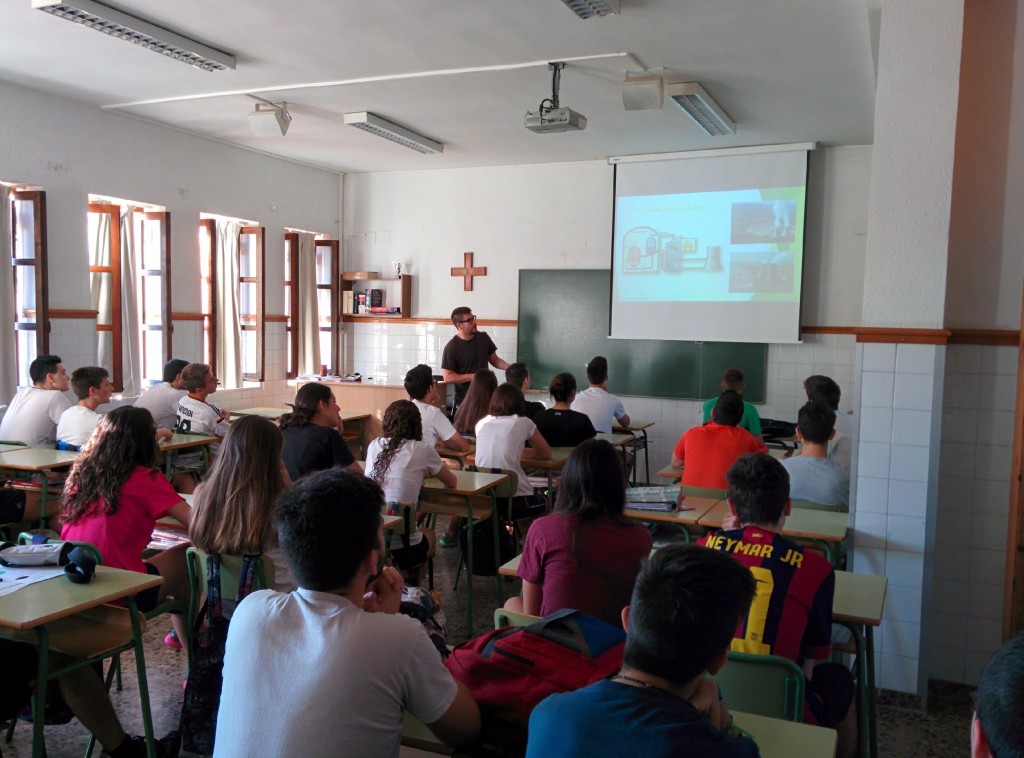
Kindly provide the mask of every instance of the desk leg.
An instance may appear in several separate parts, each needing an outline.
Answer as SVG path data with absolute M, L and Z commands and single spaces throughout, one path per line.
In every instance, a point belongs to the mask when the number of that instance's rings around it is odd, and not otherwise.
M 877 758 L 878 753 L 877 746 L 877 722 L 875 677 L 873 631 L 872 626 L 865 626 L 865 647 L 866 651 L 865 662 L 869 716 L 870 750 L 870 758 Z
M 858 710 L 858 735 L 859 753 L 862 758 L 876 758 L 875 736 L 874 682 L 873 673 L 873 639 L 871 626 L 852 623 L 841 623 L 852 632 L 856 651 L 856 699 Z
M 33 758 L 42 758 L 46 755 L 44 737 L 45 708 L 48 677 L 48 654 L 49 636 L 45 624 L 37 627 L 36 631 L 38 640 L 38 656 L 36 684 L 32 702 L 33 706 L 33 733 L 32 754 Z
M 473 635 L 473 574 L 472 570 L 473 562 L 473 541 L 474 525 L 471 499 L 467 495 L 466 499 L 467 509 L 467 553 L 466 557 L 467 569 L 467 620 L 466 624 L 467 632 L 467 639 L 472 639 Z
M 497 602 L 503 605 L 502 578 L 498 571 L 502 562 L 500 550 L 500 535 L 499 530 L 505 528 L 504 524 L 499 517 L 495 488 L 491 487 L 490 493 L 492 508 L 492 518 L 494 554 L 495 564 L 495 576 L 497 596 Z M 470 582 L 472 582 L 472 577 L 470 574 Z
M 154 736 L 146 670 L 144 656 L 141 625 L 139 621 L 139 613 L 134 598 L 129 595 L 127 602 L 132 624 L 133 641 L 139 687 L 140 703 L 147 749 L 147 758 L 156 758 L 156 745 Z

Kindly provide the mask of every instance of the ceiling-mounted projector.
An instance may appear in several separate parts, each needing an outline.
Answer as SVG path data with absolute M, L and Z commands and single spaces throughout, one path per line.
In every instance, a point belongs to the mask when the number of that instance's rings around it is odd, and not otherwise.
M 586 117 L 569 108 L 555 108 L 545 111 L 527 111 L 524 118 L 524 125 L 527 129 L 539 133 L 551 133 L 585 129 L 587 124 Z
M 524 126 L 531 131 L 538 133 L 551 133 L 581 130 L 585 129 L 587 125 L 587 120 L 585 116 L 569 108 L 559 106 L 559 90 L 560 72 L 565 66 L 564 62 L 548 63 L 548 68 L 553 72 L 552 79 L 552 97 L 541 102 L 538 111 L 527 111 L 524 117 Z

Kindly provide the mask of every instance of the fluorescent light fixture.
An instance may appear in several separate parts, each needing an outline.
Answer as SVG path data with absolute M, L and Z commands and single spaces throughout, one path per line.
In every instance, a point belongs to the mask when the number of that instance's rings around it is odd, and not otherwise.
M 249 124 L 254 136 L 283 136 L 287 133 L 291 120 L 286 103 L 261 103 L 256 103 L 256 109 L 249 114 Z
M 699 83 L 693 82 L 667 84 L 666 94 L 709 135 L 714 136 L 733 134 L 736 130 L 736 125 L 719 105 L 703 88 Z
M 579 18 L 584 19 L 609 15 L 617 15 L 620 10 L 620 0 L 562 0 L 566 6 L 570 8 Z
M 627 70 L 625 79 L 622 85 L 622 95 L 623 105 L 626 110 L 659 109 L 663 106 L 664 96 L 664 81 L 661 68 L 643 71 L 637 70 Z
M 358 128 L 424 154 L 438 154 L 443 153 L 443 144 L 430 139 L 370 112 L 344 113 L 344 123 Z
M 208 71 L 235 69 L 235 58 L 227 54 L 148 22 L 92 0 L 32 0 L 32 7 L 71 21 L 162 54 L 174 59 Z

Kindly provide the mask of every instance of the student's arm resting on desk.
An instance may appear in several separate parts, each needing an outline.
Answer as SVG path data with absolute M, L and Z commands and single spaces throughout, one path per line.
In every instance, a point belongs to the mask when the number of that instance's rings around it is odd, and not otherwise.
M 165 515 L 170 516 L 185 526 L 189 526 L 191 518 L 191 508 L 183 499 L 170 507 Z
M 631 419 L 627 413 L 623 413 L 621 416 L 617 417 L 619 424 L 624 427 L 629 427 Z
M 435 735 L 445 742 L 452 745 L 460 745 L 474 740 L 480 733 L 481 723 L 479 709 L 469 690 L 462 682 L 455 680 L 458 688 L 455 698 L 445 713 L 436 721 L 426 724 Z
M 440 468 L 436 473 L 432 474 L 443 483 L 447 488 L 454 488 L 457 484 L 457 480 L 454 472 L 443 463 Z
M 671 461 L 671 468 L 681 468 L 684 466 L 685 458 L 685 448 L 684 446 L 685 432 L 680 438 L 673 450 Z
M 470 447 L 468 442 L 461 434 L 456 431 L 452 436 L 445 440 L 443 440 L 442 446 L 463 452 L 469 451 Z
M 528 441 L 529 445 L 524 451 L 524 455 L 532 458 L 544 460 L 551 458 L 551 448 L 538 429 L 535 428 L 532 435 Z

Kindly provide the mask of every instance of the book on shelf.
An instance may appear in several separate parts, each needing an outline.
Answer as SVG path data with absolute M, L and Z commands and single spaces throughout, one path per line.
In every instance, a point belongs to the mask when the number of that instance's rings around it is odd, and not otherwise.
M 354 292 L 350 290 L 344 290 L 342 293 L 342 312 L 345 314 L 352 314 L 355 312 L 354 307 Z

